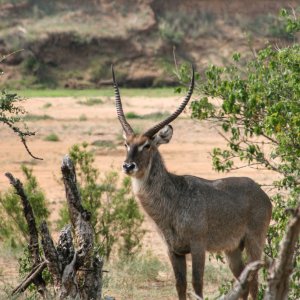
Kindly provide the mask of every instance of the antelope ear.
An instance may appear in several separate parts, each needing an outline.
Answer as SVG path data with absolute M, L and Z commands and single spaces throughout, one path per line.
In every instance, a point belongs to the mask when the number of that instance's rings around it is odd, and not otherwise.
M 153 139 L 153 143 L 157 146 L 160 146 L 158 145 L 169 143 L 170 139 L 171 140 L 173 133 L 173 129 L 171 125 L 167 125 L 162 129 L 155 135 Z

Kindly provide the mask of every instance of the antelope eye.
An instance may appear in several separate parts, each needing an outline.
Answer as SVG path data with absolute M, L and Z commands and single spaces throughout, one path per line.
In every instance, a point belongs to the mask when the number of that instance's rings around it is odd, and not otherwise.
M 150 144 L 146 144 L 144 147 L 144 149 L 149 149 L 150 148 Z

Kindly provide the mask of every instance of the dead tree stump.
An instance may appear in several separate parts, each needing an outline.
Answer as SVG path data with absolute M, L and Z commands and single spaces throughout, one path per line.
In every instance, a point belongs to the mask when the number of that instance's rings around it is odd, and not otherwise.
M 61 166 L 71 224 L 65 227 L 60 233 L 58 242 L 56 247 L 52 239 L 48 228 L 46 222 L 42 222 L 40 230 L 41 242 L 45 260 L 41 262 L 39 251 L 38 232 L 36 228 L 35 221 L 31 206 L 24 192 L 22 184 L 10 174 L 6 174 L 22 200 L 25 216 L 29 227 L 30 241 L 29 249 L 33 259 L 32 271 L 15 290 L 13 294 L 17 294 L 25 291 L 28 286 L 33 283 L 41 290 L 41 294 L 48 299 L 48 293 L 45 286 L 41 284 L 41 273 L 46 266 L 53 277 L 54 285 L 54 298 L 60 299 L 101 300 L 102 287 L 102 273 L 103 261 L 94 251 L 94 235 L 92 226 L 90 222 L 90 213 L 83 208 L 79 191 L 77 185 L 75 169 L 73 164 L 69 156 L 65 156 Z

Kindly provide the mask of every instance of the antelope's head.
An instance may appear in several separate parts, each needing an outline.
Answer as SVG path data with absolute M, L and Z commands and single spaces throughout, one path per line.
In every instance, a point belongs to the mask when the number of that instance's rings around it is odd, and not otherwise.
M 118 118 L 123 128 L 123 135 L 127 152 L 126 158 L 122 167 L 125 174 L 138 178 L 142 178 L 149 165 L 153 155 L 157 150 L 159 145 L 167 143 L 171 140 L 173 133 L 173 128 L 169 124 L 179 116 L 186 106 L 190 99 L 194 88 L 194 68 L 192 71 L 192 78 L 187 95 L 177 110 L 167 118 L 151 128 L 142 134 L 135 134 L 132 128 L 127 121 L 124 114 L 119 89 L 115 77 L 114 71 L 112 66 L 112 72 L 115 95 L 115 101 Z

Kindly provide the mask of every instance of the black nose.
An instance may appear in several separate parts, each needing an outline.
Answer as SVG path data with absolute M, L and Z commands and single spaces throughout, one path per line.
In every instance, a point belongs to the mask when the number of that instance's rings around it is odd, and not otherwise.
M 134 162 L 128 163 L 125 162 L 123 165 L 123 169 L 125 172 L 129 172 L 135 169 L 136 165 Z

